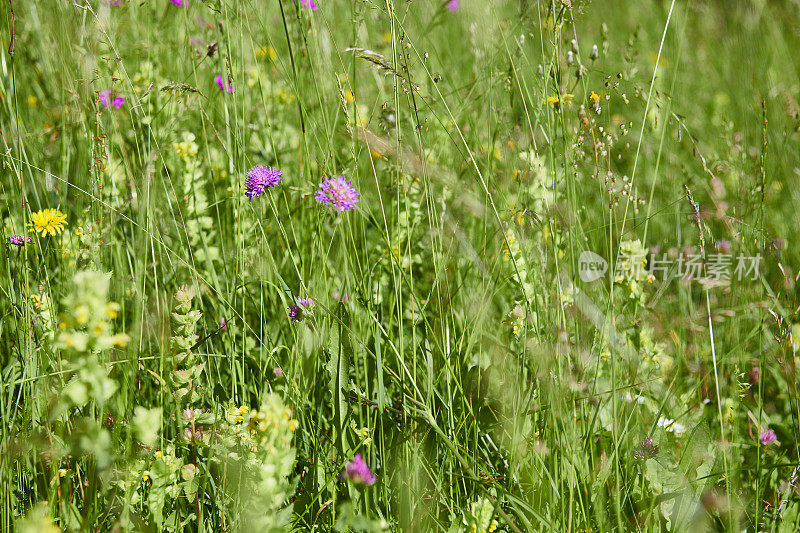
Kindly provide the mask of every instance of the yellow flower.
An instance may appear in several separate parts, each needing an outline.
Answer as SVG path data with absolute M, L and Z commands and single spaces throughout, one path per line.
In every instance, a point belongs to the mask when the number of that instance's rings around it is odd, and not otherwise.
M 297 419 L 292 419 L 291 421 L 290 419 L 288 426 L 291 431 L 295 431 L 299 426 L 299 421 L 295 420 Z
M 354 101 L 354 96 L 352 90 L 348 90 L 343 93 L 343 97 L 346 103 L 353 103 Z
M 115 346 L 120 347 L 126 347 L 130 341 L 130 337 L 127 334 L 121 333 L 113 336 L 112 338 L 112 342 Z
M 600 100 L 601 96 L 593 91 L 591 91 L 591 93 L 590 97 L 593 103 L 596 104 Z
M 38 99 L 35 95 L 30 95 L 26 98 L 26 102 L 29 106 L 34 107 L 38 103 Z
M 52 235 L 60 234 L 63 230 L 65 225 L 66 215 L 56 209 L 46 209 L 35 213 L 31 213 L 31 221 L 28 225 L 43 236 L 47 234 Z
M 263 46 L 256 50 L 256 54 L 259 59 L 267 58 L 270 61 L 275 61 L 277 57 L 277 54 L 275 50 L 272 46 L 264 47 Z
M 149 470 L 145 470 L 142 475 L 142 480 L 144 481 L 148 481 L 150 478 L 150 472 Z
M 547 96 L 543 101 L 548 104 L 555 105 L 561 103 L 566 103 L 571 105 L 574 95 L 570 93 L 562 95 L 560 99 L 558 95 Z
M 65 477 L 68 472 L 66 469 L 59 469 L 58 471 L 59 477 Z

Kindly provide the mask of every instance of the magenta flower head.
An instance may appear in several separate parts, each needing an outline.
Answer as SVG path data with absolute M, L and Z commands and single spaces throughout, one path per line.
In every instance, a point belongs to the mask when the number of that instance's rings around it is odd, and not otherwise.
M 770 429 L 766 429 L 760 433 L 759 440 L 762 445 L 767 446 L 777 441 L 776 435 L 774 431 Z
M 225 318 L 224 317 L 219 320 L 219 329 L 223 332 L 227 332 L 227 322 Z
M 262 195 L 266 188 L 276 187 L 282 178 L 282 172 L 271 167 L 263 166 L 255 166 L 249 170 L 247 174 L 245 195 L 251 200 L 255 197 Z
M 30 243 L 32 240 L 32 238 L 28 237 L 27 238 L 21 235 L 14 235 L 8 237 L 8 243 L 18 246 L 23 246 L 27 243 Z
M 300 0 L 300 3 L 301 7 L 311 10 L 317 10 L 318 8 L 317 4 L 312 0 Z
M 310 314 L 316 305 L 316 301 L 311 298 L 304 299 L 299 299 L 296 305 L 294 305 L 289 308 L 288 315 L 292 323 L 300 322 Z
M 340 212 L 355 209 L 359 194 L 351 185 L 351 180 L 345 180 L 343 176 L 339 176 L 334 178 L 326 178 L 319 184 L 320 189 L 316 191 L 315 199 L 323 204 L 329 205 Z
M 453 12 L 457 11 L 459 8 L 459 0 L 449 0 L 446 5 L 447 9 L 448 9 Z
M 227 89 L 222 75 L 217 75 L 214 80 L 220 89 L 220 90 L 227 91 L 229 94 L 233 92 L 235 88 L 229 80 L 227 83 Z
M 361 454 L 356 454 L 351 462 L 346 463 L 343 477 L 352 481 L 358 485 L 373 485 L 376 481 L 376 477 L 364 461 Z
M 118 95 L 115 90 L 108 89 L 100 92 L 99 97 L 101 102 L 106 109 L 110 107 L 119 108 L 123 105 L 125 101 L 124 97 Z
M 181 7 L 188 6 L 189 2 L 188 0 L 170 0 L 171 3 L 178 7 Z
M 347 292 L 342 292 L 336 291 L 334 294 L 334 298 L 338 301 L 344 304 L 348 303 L 349 299 Z
M 277 366 L 273 368 L 273 375 L 277 378 L 279 378 L 283 376 L 283 370 L 279 367 Z

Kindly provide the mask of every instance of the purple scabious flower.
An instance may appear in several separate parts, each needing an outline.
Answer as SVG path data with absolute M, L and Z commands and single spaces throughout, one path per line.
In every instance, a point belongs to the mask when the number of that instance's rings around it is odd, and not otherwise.
M 288 316 L 293 324 L 303 320 L 313 309 L 316 305 L 316 301 L 311 298 L 307 298 L 305 299 L 299 299 L 296 305 L 289 307 Z
M 446 5 L 447 9 L 448 9 L 453 12 L 457 11 L 459 8 L 459 0 L 449 0 Z
M 124 104 L 125 98 L 117 94 L 116 91 L 109 89 L 102 91 L 99 95 L 100 100 L 106 109 L 111 106 L 118 109 Z
M 343 477 L 352 481 L 356 484 L 361 484 L 369 486 L 374 484 L 376 481 L 376 477 L 364 461 L 361 454 L 356 454 L 351 462 L 346 463 Z
M 759 436 L 759 440 L 762 445 L 767 446 L 777 441 L 776 435 L 774 431 L 770 429 L 765 429 L 767 430 L 762 431 Z
M 318 7 L 314 0 L 300 0 L 300 5 L 305 8 L 313 11 L 318 9 Z
M 276 187 L 282 178 L 282 172 L 271 167 L 263 166 L 255 166 L 248 171 L 247 175 L 245 195 L 251 200 L 255 197 L 262 195 L 267 187 Z
M 188 6 L 189 2 L 188 0 L 170 0 L 171 3 L 178 7 L 181 7 Z
M 343 176 L 339 176 L 334 178 L 326 178 L 319 184 L 320 189 L 316 191 L 315 199 L 320 202 L 331 206 L 340 212 L 355 209 L 359 194 L 351 185 L 351 180 L 345 180 Z
M 227 89 L 222 75 L 217 75 L 214 80 L 220 89 L 220 90 L 227 91 L 227 93 L 231 93 L 236 89 L 232 85 L 230 81 L 227 82 Z
M 23 246 L 27 243 L 30 243 L 32 240 L 32 238 L 28 237 L 27 238 L 21 235 L 14 235 L 8 237 L 8 243 L 18 246 Z
M 277 366 L 273 368 L 273 375 L 277 378 L 279 378 L 283 376 L 283 370 L 278 366 Z

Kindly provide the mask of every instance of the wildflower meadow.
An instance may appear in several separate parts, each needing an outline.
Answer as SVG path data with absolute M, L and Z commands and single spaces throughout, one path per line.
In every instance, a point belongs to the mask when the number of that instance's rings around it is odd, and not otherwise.
M 575 532 L 792 532 L 800 530 L 800 240 L 800 60 L 799 0 L 640 0 L 6 0 L 0 3 L 0 355 L 0 531 L 26 532 Z

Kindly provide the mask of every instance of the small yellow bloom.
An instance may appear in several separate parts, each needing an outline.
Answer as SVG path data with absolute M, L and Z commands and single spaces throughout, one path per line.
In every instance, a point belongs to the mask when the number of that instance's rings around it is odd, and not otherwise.
M 112 338 L 112 342 L 115 346 L 120 347 L 126 347 L 130 341 L 130 337 L 127 334 L 121 333 L 113 336 Z
M 150 472 L 149 470 L 145 470 L 142 475 L 142 480 L 144 481 L 148 481 L 150 478 Z
M 113 319 L 117 318 L 120 307 L 118 303 L 111 302 L 106 305 L 105 312 L 108 318 Z
M 37 310 L 41 308 L 41 300 L 40 296 L 36 294 L 31 294 L 33 295 L 30 295 L 31 302 L 33 306 Z
M 275 61 L 277 57 L 277 54 L 274 48 L 271 46 L 265 47 L 263 46 L 256 50 L 256 55 L 260 60 L 265 58 L 270 61 Z
M 598 103 L 601 97 L 601 96 L 593 91 L 591 91 L 591 93 L 590 97 L 593 103 L 596 104 Z
M 66 469 L 59 469 L 58 472 L 59 477 L 65 477 L 68 472 Z
M 34 95 L 30 95 L 26 98 L 26 102 L 28 106 L 34 107 L 36 106 L 38 102 L 38 98 Z
M 568 94 L 563 94 L 560 98 L 556 95 L 547 96 L 544 100 L 545 103 L 552 105 L 567 103 L 571 106 L 574 95 L 570 93 L 566 93 Z
M 63 230 L 65 225 L 66 215 L 56 209 L 45 209 L 31 214 L 31 221 L 28 225 L 43 236 L 60 234 Z
M 242 415 L 246 414 L 249 410 L 250 409 L 246 406 L 242 405 L 243 406 L 240 406 L 238 411 L 240 415 Z
M 354 101 L 354 95 L 352 91 L 348 90 L 343 92 L 343 97 L 346 103 L 353 103 Z
M 291 431 L 295 431 L 299 426 L 299 421 L 295 419 L 293 419 L 289 421 L 288 426 Z

